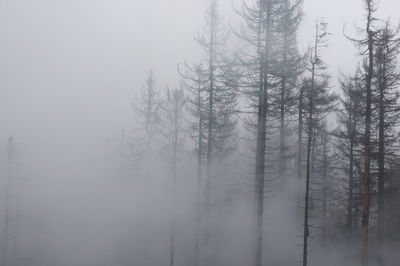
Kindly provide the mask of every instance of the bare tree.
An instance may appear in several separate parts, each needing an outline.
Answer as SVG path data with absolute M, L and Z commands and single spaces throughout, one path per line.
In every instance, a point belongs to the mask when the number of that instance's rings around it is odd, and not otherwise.
M 310 235 L 309 213 L 310 201 L 310 187 L 313 167 L 315 159 L 312 161 L 312 148 L 314 145 L 316 130 L 322 128 L 321 122 L 325 120 L 323 118 L 331 111 L 337 96 L 328 92 L 328 80 L 329 76 L 326 72 L 326 65 L 320 55 L 320 50 L 327 46 L 327 38 L 328 34 L 326 30 L 327 24 L 322 21 L 316 23 L 316 27 L 314 45 L 312 49 L 312 53 L 310 59 L 310 71 L 311 77 L 304 80 L 303 84 L 304 88 L 306 120 L 307 125 L 306 134 L 307 132 L 306 169 L 305 194 L 304 231 L 303 234 L 303 266 L 306 266 L 308 262 L 308 239 Z
M 202 216 L 201 210 L 202 194 L 202 172 L 204 159 L 207 151 L 206 146 L 207 143 L 206 138 L 207 138 L 206 133 L 207 129 L 206 118 L 207 116 L 206 111 L 207 103 L 205 95 L 207 91 L 207 83 L 208 77 L 206 72 L 201 64 L 192 68 L 186 64 L 186 70 L 183 74 L 179 69 L 179 71 L 183 79 L 182 84 L 188 93 L 188 110 L 194 120 L 190 125 L 190 134 L 194 142 L 194 150 L 196 154 L 197 160 L 196 195 L 196 207 L 195 230 L 195 248 L 194 265 L 198 266 L 200 262 L 200 227 Z
M 183 112 L 186 100 L 182 89 L 172 89 L 174 90 L 167 89 L 167 95 L 162 105 L 164 119 L 165 123 L 163 135 L 164 135 L 167 141 L 166 149 L 172 170 L 171 195 L 171 207 L 172 211 L 171 213 L 170 244 L 170 266 L 175 266 L 175 222 L 176 196 L 177 190 L 176 185 L 176 181 L 178 173 L 178 157 L 179 153 L 182 153 L 183 137 L 183 121 L 184 123 Z
M 374 27 L 374 23 L 376 20 L 374 16 L 376 9 L 376 5 L 374 0 L 363 0 L 367 14 L 366 17 L 366 24 L 365 28 L 366 38 L 359 40 L 349 38 L 359 46 L 362 50 L 362 55 L 366 54 L 365 67 L 366 71 L 365 76 L 365 88 L 366 94 L 365 117 L 364 151 L 364 164 L 362 190 L 362 221 L 361 232 L 362 236 L 361 255 L 361 266 L 368 266 L 369 256 L 369 230 L 370 208 L 370 176 L 371 154 L 371 130 L 372 108 L 372 83 L 374 71 L 374 45 L 377 31 Z
M 134 131 L 127 141 L 129 142 L 129 148 L 127 156 L 133 160 L 141 162 L 144 164 L 144 169 L 146 178 L 151 179 L 152 171 L 151 172 L 154 157 L 155 141 L 161 130 L 161 106 L 162 100 L 160 91 L 157 87 L 153 72 L 151 70 L 143 85 L 140 96 L 133 104 L 133 109 L 135 113 L 137 121 L 139 122 Z
M 340 84 L 343 96 L 341 99 L 341 104 L 342 108 L 337 112 L 337 120 L 340 126 L 335 130 L 334 134 L 337 140 L 337 151 L 338 159 L 343 161 L 342 171 L 347 174 L 347 210 L 346 219 L 347 231 L 350 238 L 353 234 L 354 221 L 358 218 L 354 211 L 359 208 L 357 201 L 357 192 L 361 189 L 357 177 L 360 170 L 358 166 L 362 155 L 361 148 L 362 150 L 362 140 L 363 123 L 365 118 L 363 110 L 365 103 L 365 94 L 363 94 L 362 79 L 360 76 L 360 71 L 357 71 L 354 76 L 344 77 L 340 80 Z
M 278 2 L 278 16 L 275 28 L 276 34 L 279 38 L 273 47 L 274 53 L 278 54 L 274 64 L 275 74 L 279 80 L 279 85 L 275 87 L 274 92 L 272 92 L 272 105 L 270 109 L 271 115 L 279 120 L 279 146 L 278 151 L 279 169 L 279 175 L 285 175 L 288 160 L 291 156 L 288 152 L 290 145 L 290 141 L 291 131 L 288 129 L 290 118 L 295 112 L 295 108 L 297 104 L 296 91 L 295 91 L 298 86 L 298 77 L 304 71 L 303 59 L 299 54 L 297 44 L 297 34 L 302 17 L 302 6 L 303 0 L 283 0 Z

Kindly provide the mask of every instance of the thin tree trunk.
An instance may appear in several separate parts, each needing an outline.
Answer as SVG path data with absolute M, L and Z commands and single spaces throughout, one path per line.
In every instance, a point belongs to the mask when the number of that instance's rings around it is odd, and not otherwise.
M 255 266 L 262 266 L 263 229 L 264 198 L 265 174 L 265 160 L 266 138 L 266 123 L 267 117 L 268 95 L 268 61 L 270 49 L 270 33 L 271 5 L 271 1 L 265 2 L 266 8 L 265 35 L 266 33 L 265 46 L 265 51 L 259 50 L 260 59 L 260 78 L 259 91 L 257 140 L 255 187 L 256 199 L 256 249 Z M 264 5 L 263 1 L 260 1 L 260 18 L 262 18 L 263 5 Z M 262 27 L 260 22 L 259 33 L 259 39 L 261 36 L 261 31 Z M 260 39 L 259 40 L 259 47 L 262 47 Z
M 316 31 L 314 51 L 314 61 L 312 64 L 312 70 L 311 85 L 309 95 L 309 119 L 308 132 L 307 151 L 306 174 L 306 180 L 305 203 L 304 224 L 303 239 L 303 266 L 307 266 L 308 262 L 308 248 L 309 226 L 309 201 L 310 187 L 311 165 L 311 151 L 313 136 L 313 95 L 315 84 L 315 68 L 316 60 L 318 53 L 318 22 L 316 25 Z
M 303 103 L 303 89 L 301 86 L 300 90 L 299 97 L 298 120 L 298 138 L 297 157 L 297 175 L 299 179 L 302 175 L 302 164 L 303 156 L 302 158 L 303 152 Z
M 177 99 L 173 99 L 177 102 L 174 102 L 174 125 L 173 148 L 173 167 L 172 190 L 172 215 L 171 228 L 170 259 L 170 266 L 174 266 L 175 256 L 175 217 L 176 201 L 175 197 L 176 193 L 176 189 L 177 167 L 177 161 L 178 135 L 178 112 Z
M 210 232 L 210 194 L 213 162 L 213 152 L 214 118 L 214 62 L 214 17 L 215 16 L 211 15 L 210 30 L 210 36 L 209 59 L 209 82 L 208 121 L 207 144 L 206 171 L 205 204 L 205 209 L 204 213 L 205 217 L 204 238 L 206 254 L 206 264 L 211 264 L 211 255 L 212 249 L 209 244 Z
M 323 191 L 322 196 L 323 194 L 322 203 L 322 214 L 323 224 L 322 239 L 325 243 L 326 240 L 327 224 L 327 206 L 328 194 L 327 196 L 328 190 L 328 178 L 327 174 L 328 162 L 327 145 L 327 141 L 326 132 L 323 132 L 323 171 L 322 175 L 323 183 Z
M 313 117 L 312 112 L 312 96 L 310 96 L 310 100 L 309 121 L 308 132 L 307 151 L 306 174 L 306 181 L 305 204 L 304 224 L 303 241 L 303 266 L 307 266 L 308 258 L 308 247 L 309 227 L 309 199 L 310 187 L 311 157 L 312 135 L 313 130 L 312 129 L 312 122 L 311 122 Z
M 381 84 L 379 94 L 379 141 L 378 164 L 378 221 L 378 226 L 380 230 L 382 230 L 384 221 L 383 217 L 384 209 L 384 200 L 385 168 L 384 163 L 385 165 L 385 119 L 384 92 L 386 85 L 385 77 L 387 73 L 382 73 L 383 77 L 383 84 Z M 384 66 L 382 71 L 385 71 L 385 66 Z M 383 232 L 378 232 L 381 233 Z
M 373 62 L 373 33 L 371 29 L 372 15 L 372 4 L 373 3 L 369 2 L 368 11 L 367 25 L 369 61 L 367 77 L 366 96 L 366 116 L 365 129 L 364 152 L 364 165 L 363 184 L 362 207 L 362 228 L 361 263 L 362 266 L 368 266 L 369 258 L 369 220 L 370 198 L 370 153 L 371 149 L 370 145 L 371 133 L 371 111 L 372 83 L 372 79 L 374 67 Z
M 381 82 L 379 88 L 379 138 L 378 165 L 378 224 L 379 264 L 383 266 L 382 256 L 381 252 L 382 252 L 381 246 L 383 245 L 385 222 L 384 198 L 385 180 L 385 112 L 384 93 L 387 85 L 386 76 L 386 62 L 385 55 L 383 55 L 383 65 L 381 69 Z
M 280 131 L 279 129 L 280 139 L 279 149 L 280 155 L 279 153 L 280 167 L 280 173 L 281 175 L 285 174 L 286 170 L 286 165 L 285 142 L 285 118 L 286 120 L 285 113 L 286 93 L 287 79 L 286 75 L 287 53 L 287 37 L 285 32 L 283 47 L 283 71 L 281 81 L 280 107 Z
M 195 240 L 195 266 L 199 266 L 200 252 L 200 223 L 201 215 L 200 210 L 201 210 L 200 206 L 201 198 L 201 186 L 202 164 L 202 139 L 203 131 L 202 133 L 203 125 L 201 105 L 201 83 L 199 83 L 198 94 L 197 96 L 198 98 L 199 117 L 198 132 L 199 137 L 198 142 L 197 166 L 197 173 L 196 196 L 196 217 Z
M 350 238 L 352 235 L 353 223 L 354 189 L 354 144 L 355 140 L 356 120 L 356 101 L 358 100 L 351 96 L 350 102 L 349 123 L 350 146 L 349 157 L 349 182 L 348 187 L 347 220 L 347 224 L 349 236 Z

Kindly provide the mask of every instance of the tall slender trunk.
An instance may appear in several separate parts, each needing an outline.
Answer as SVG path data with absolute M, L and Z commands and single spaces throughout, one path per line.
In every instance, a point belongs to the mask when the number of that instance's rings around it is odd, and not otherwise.
M 347 222 L 348 234 L 351 239 L 352 234 L 353 224 L 353 217 L 354 195 L 354 151 L 356 128 L 356 110 L 357 100 L 355 96 L 351 96 L 350 100 L 349 121 L 349 138 L 350 142 L 349 153 L 349 169 L 348 192 L 347 215 Z
M 370 145 L 371 139 L 371 111 L 372 83 L 372 79 L 374 67 L 373 54 L 373 33 L 371 29 L 372 15 L 372 4 L 373 3 L 369 2 L 368 11 L 367 25 L 368 43 L 368 59 L 369 63 L 368 68 L 366 90 L 366 113 L 365 128 L 364 151 L 364 164 L 363 183 L 362 206 L 362 232 L 361 259 L 361 266 L 368 266 L 369 262 L 369 225 L 370 193 L 370 155 L 371 149 Z
M 322 178 L 323 182 L 322 187 L 323 185 L 322 194 L 322 217 L 323 221 L 322 222 L 323 224 L 322 239 L 325 243 L 326 239 L 327 227 L 327 215 L 328 187 L 328 175 L 327 177 L 328 166 L 327 141 L 326 132 L 323 132 L 323 161 Z
M 285 102 L 284 104 L 285 98 L 286 78 L 285 76 L 284 78 L 282 78 L 281 98 L 280 115 L 280 133 L 279 131 L 280 137 L 279 151 L 280 169 L 279 168 L 280 172 L 281 175 L 285 173 L 286 171 L 286 164 L 285 143 Z
M 196 212 L 195 245 L 195 266 L 199 266 L 200 252 L 200 230 L 201 208 L 200 209 L 201 202 L 201 187 L 202 165 L 202 144 L 203 138 L 202 140 L 203 132 L 202 133 L 203 125 L 203 121 L 201 105 L 202 105 L 201 100 L 201 82 L 199 82 L 199 85 L 197 98 L 198 102 L 197 102 L 199 110 L 198 139 L 197 167 L 196 194 Z
M 268 65 L 270 34 L 271 3 L 271 2 L 267 0 L 266 5 L 266 12 L 265 31 L 266 37 L 265 42 L 265 50 L 262 52 L 261 35 L 263 27 L 260 22 L 258 35 L 259 37 L 260 74 L 258 102 L 257 140 L 255 185 L 256 205 L 256 243 L 255 266 L 262 266 L 263 229 L 264 198 L 265 172 L 265 161 L 266 127 L 267 113 L 268 97 L 267 93 L 268 87 Z M 260 21 L 262 21 L 263 1 L 260 1 Z
M 285 131 L 285 121 L 286 117 L 285 116 L 286 94 L 287 78 L 286 74 L 287 56 L 287 37 L 285 32 L 284 36 L 283 45 L 283 69 L 281 81 L 280 105 L 280 128 L 279 132 L 280 136 L 279 153 L 280 167 L 280 174 L 283 175 L 285 174 L 286 170 L 285 137 L 286 132 Z
M 385 134 L 385 105 L 384 100 L 385 94 L 385 90 L 387 86 L 386 73 L 386 55 L 382 54 L 383 58 L 382 66 L 380 69 L 380 77 L 381 81 L 379 85 L 379 131 L 378 170 L 378 215 L 377 219 L 378 233 L 378 239 L 379 249 L 378 251 L 379 265 L 384 265 L 383 260 L 382 249 L 383 241 L 385 237 L 385 203 L 384 199 L 385 195 Z
M 309 115 L 308 136 L 307 147 L 307 151 L 306 174 L 306 180 L 305 203 L 304 223 L 303 240 L 303 266 L 307 266 L 308 258 L 308 247 L 309 227 L 309 202 L 310 186 L 311 164 L 311 157 L 312 135 L 312 118 L 313 120 L 312 107 L 313 103 L 312 102 L 312 96 L 310 96 Z
M 312 73 L 310 90 L 309 95 L 309 111 L 308 132 L 307 151 L 306 174 L 306 180 L 305 203 L 304 224 L 303 239 L 303 266 L 307 266 L 308 262 L 308 249 L 309 227 L 309 203 L 310 187 L 311 165 L 311 151 L 313 136 L 313 95 L 315 84 L 315 74 L 316 60 L 318 53 L 318 22 L 316 25 L 316 32 L 314 50 L 314 60 L 312 64 Z
M 383 68 L 380 70 L 383 72 L 381 75 L 382 82 L 379 89 L 379 140 L 378 163 L 378 222 L 379 236 L 383 235 L 384 221 L 384 196 L 385 174 L 385 113 L 384 92 L 386 88 L 386 72 L 385 59 L 384 57 Z
M 178 138 L 178 133 L 179 135 L 178 128 L 178 107 L 178 102 L 175 98 L 174 107 L 174 124 L 173 147 L 173 165 L 172 188 L 171 207 L 172 211 L 171 228 L 170 234 L 171 232 L 170 243 L 170 266 L 174 266 L 175 256 L 175 223 L 176 195 L 176 186 L 177 170 Z
M 208 119 L 208 124 L 207 147 L 207 168 L 206 191 L 206 211 L 208 212 L 210 202 L 210 183 L 211 175 L 212 159 L 213 141 L 214 109 L 214 71 L 213 58 L 213 54 L 214 53 L 210 52 L 210 69 L 209 80 L 210 84 L 209 88 Z M 211 44 L 210 50 L 213 49 Z
M 205 224 L 204 239 L 206 250 L 206 264 L 211 264 L 211 254 L 212 249 L 209 245 L 210 229 L 210 194 L 212 173 L 213 161 L 213 149 L 214 141 L 213 137 L 214 133 L 214 101 L 214 77 L 214 55 L 214 40 L 215 36 L 214 27 L 214 17 L 215 16 L 211 15 L 210 30 L 210 36 L 209 59 L 209 88 L 208 111 L 208 121 L 207 144 L 206 171 L 205 206 Z
M 299 179 L 302 175 L 303 147 L 303 92 L 303 87 L 300 87 L 299 98 L 298 117 L 298 136 L 297 145 L 298 143 L 297 152 L 297 175 Z

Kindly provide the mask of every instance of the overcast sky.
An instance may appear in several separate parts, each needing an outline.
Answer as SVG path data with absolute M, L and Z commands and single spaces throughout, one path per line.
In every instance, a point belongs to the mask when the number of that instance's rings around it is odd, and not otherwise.
M 131 106 L 135 94 L 149 70 L 154 69 L 160 85 L 175 86 L 177 79 L 176 68 L 178 63 L 184 61 L 195 62 L 200 56 L 200 51 L 193 39 L 194 32 L 202 26 L 205 7 L 208 1 L 195 0 L 33 0 L 0 0 L 0 147 L 4 147 L 6 138 L 10 134 L 15 134 L 22 142 L 31 164 L 66 161 L 75 158 L 77 152 L 83 153 L 94 148 L 103 149 L 105 139 L 118 133 L 121 127 L 129 127 L 133 124 Z M 355 49 L 342 35 L 343 26 L 347 25 L 349 33 L 353 32 L 353 24 L 363 19 L 362 0 L 305 0 L 304 10 L 305 14 L 299 40 L 301 47 L 306 48 L 312 38 L 315 20 L 324 16 L 329 24 L 329 30 L 332 34 L 330 46 L 326 52 L 326 57 L 334 78 L 339 70 L 352 71 L 357 62 Z M 383 18 L 390 16 L 394 24 L 400 20 L 400 0 L 381 0 L 379 15 Z M 232 11 L 231 6 L 240 6 L 240 0 L 220 0 L 220 8 L 227 24 L 236 25 L 240 21 Z M 56 159 L 61 149 L 65 157 Z

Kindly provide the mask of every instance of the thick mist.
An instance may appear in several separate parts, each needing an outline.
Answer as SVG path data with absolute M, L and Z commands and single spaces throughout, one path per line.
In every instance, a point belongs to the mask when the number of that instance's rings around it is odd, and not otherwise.
M 210 1 L 180 0 L 165 1 L 111 0 L 0 0 L 0 266 L 153 266 L 170 265 L 171 224 L 174 224 L 174 266 L 195 266 L 196 213 L 199 203 L 196 198 L 198 164 L 191 122 L 192 117 L 188 108 L 182 107 L 184 128 L 180 133 L 175 176 L 172 164 L 171 136 L 166 135 L 167 125 L 163 124 L 149 153 L 136 157 L 130 152 L 143 149 L 136 141 L 148 138 L 147 132 L 136 133 L 144 127 L 135 109 L 149 72 L 153 72 L 162 97 L 166 97 L 167 88 L 173 89 L 182 87 L 182 77 L 177 70 L 207 57 L 195 40 L 196 32 L 204 30 L 204 15 Z M 208 218 L 200 217 L 200 231 L 209 231 L 199 239 L 204 244 L 199 257 L 214 266 L 253 266 L 255 243 L 254 192 L 255 144 L 253 131 L 247 129 L 242 118 L 237 118 L 235 152 L 223 154 L 213 162 L 210 197 L 213 204 Z M 268 172 L 264 211 L 264 265 L 288 266 L 300 264 L 302 256 L 304 180 L 297 177 L 293 165 L 284 177 Z M 304 54 L 312 44 L 315 21 L 324 17 L 329 25 L 329 45 L 322 53 L 331 75 L 331 85 L 338 92 L 340 72 L 351 72 L 358 66 L 358 51 L 342 33 L 355 34 L 354 25 L 363 25 L 364 13 L 362 0 L 305 0 L 303 6 L 304 16 L 297 35 L 300 54 Z M 358 265 L 358 249 L 346 247 L 346 242 L 339 238 L 324 243 L 317 236 L 310 244 L 310 265 Z M 218 7 L 227 29 L 240 28 L 243 22 L 233 9 L 240 9 L 242 0 L 220 0 Z M 400 19 L 400 1 L 382 0 L 377 14 L 397 24 Z M 399 259 L 399 243 L 395 240 L 383 246 L 387 266 L 394 266 Z M 239 48 L 236 35 L 231 33 L 227 47 L 232 50 Z M 320 220 L 314 219 L 312 233 L 318 235 L 321 229 Z M 10 135 L 13 141 L 14 152 L 9 157 Z M 279 138 L 271 133 L 268 146 Z M 288 128 L 294 132 L 294 122 L 290 120 Z M 276 166 L 277 162 L 268 162 L 266 168 Z M 238 106 L 244 105 L 246 101 L 239 97 Z M 295 141 L 291 139 L 287 146 L 296 147 Z M 345 213 L 345 208 L 340 206 L 337 214 Z M 199 186 L 203 189 L 207 186 L 202 179 Z M 290 154 L 290 162 L 294 164 L 295 156 Z M 333 128 L 335 123 L 331 118 L 329 126 Z M 329 220 L 337 221 L 333 213 Z M 341 184 L 331 186 L 338 190 Z M 318 191 L 320 184 L 313 184 Z

